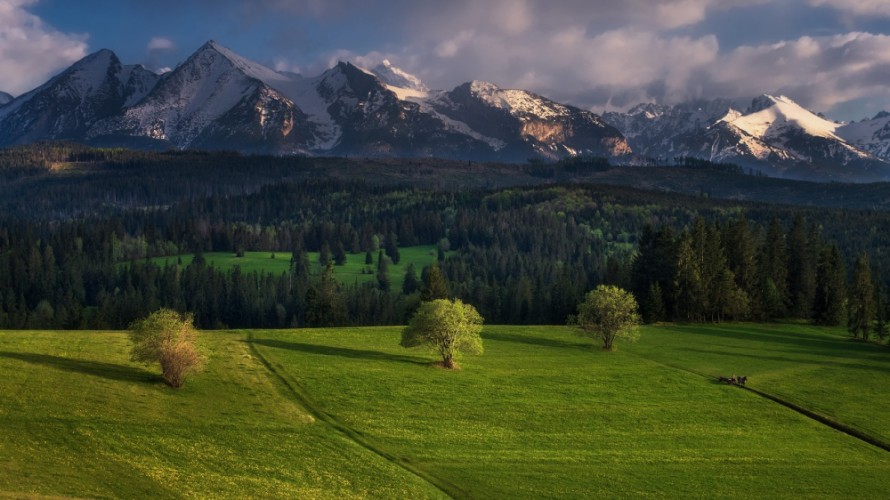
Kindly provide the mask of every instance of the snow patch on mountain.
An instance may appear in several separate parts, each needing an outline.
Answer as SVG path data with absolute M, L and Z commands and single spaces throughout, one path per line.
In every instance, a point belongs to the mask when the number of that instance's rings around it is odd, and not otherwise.
M 123 120 L 127 127 L 135 127 L 138 134 L 161 140 L 169 140 L 180 147 L 188 147 L 209 124 L 230 110 L 247 96 L 256 91 L 259 81 L 252 75 L 261 74 L 269 77 L 269 73 L 249 63 L 213 42 L 208 42 L 174 71 L 163 78 L 151 96 L 125 112 Z
M 374 67 L 370 72 L 374 74 L 386 85 L 401 89 L 412 90 L 421 93 L 429 92 L 430 89 L 417 77 L 391 64 L 388 59 L 384 59 L 381 64 Z
M 849 143 L 874 155 L 890 161 L 890 114 L 883 112 L 878 114 L 870 120 L 864 120 L 860 122 L 849 123 L 837 129 L 837 134 Z
M 822 118 L 802 107 L 786 96 L 775 96 L 765 95 L 755 100 L 749 113 L 743 116 L 739 116 L 727 122 L 755 137 L 762 138 L 770 138 L 779 136 L 791 128 L 797 128 L 812 136 L 834 139 L 841 139 L 834 133 L 840 125 Z
M 481 99 L 492 107 L 503 109 L 521 120 L 536 118 L 547 120 L 563 116 L 568 116 L 571 112 L 567 107 L 545 99 L 530 92 L 522 90 L 502 89 L 494 84 L 481 81 L 473 81 L 470 85 L 470 92 Z

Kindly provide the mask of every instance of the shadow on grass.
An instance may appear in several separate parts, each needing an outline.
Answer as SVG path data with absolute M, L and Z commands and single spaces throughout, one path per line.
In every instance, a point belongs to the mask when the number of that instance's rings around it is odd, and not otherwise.
M 560 340 L 533 336 L 504 333 L 493 333 L 483 332 L 482 336 L 484 340 L 491 340 L 518 343 L 536 346 L 560 348 L 569 348 L 591 350 L 593 344 L 589 343 L 573 343 Z
M 327 356 L 334 356 L 351 359 L 385 361 L 423 365 L 430 365 L 430 359 L 399 355 L 376 351 L 338 347 L 313 344 L 308 344 L 296 342 L 289 342 L 271 339 L 254 339 L 252 340 L 245 340 L 244 342 L 275 348 Z
M 130 366 L 103 362 L 68 358 L 44 354 L 9 352 L 0 352 L 0 358 L 14 359 L 33 364 L 37 364 L 66 371 L 94 376 L 117 381 L 140 382 L 154 382 L 162 379 L 159 375 L 146 370 Z
M 890 371 L 890 367 L 878 366 L 871 364 L 866 365 L 852 362 L 847 363 L 821 359 L 819 360 L 804 360 L 791 356 L 787 357 L 774 355 L 762 354 L 753 354 L 734 352 L 728 352 L 705 349 L 693 348 L 688 348 L 684 351 L 720 357 L 739 358 L 747 358 L 759 360 L 771 361 L 788 364 L 810 364 L 818 366 L 831 366 L 845 369 L 849 369 L 873 372 Z M 788 350 L 787 353 L 792 354 L 807 355 L 805 354 L 816 355 L 822 354 L 817 351 L 797 350 L 792 351 Z
M 712 328 L 695 328 L 683 329 L 684 334 L 705 336 L 713 339 L 726 338 L 754 341 L 804 348 L 813 352 L 824 350 L 832 352 L 836 355 L 843 353 L 860 353 L 870 351 L 875 351 L 878 346 L 862 342 L 856 342 L 844 337 L 828 337 L 814 333 L 801 332 L 787 333 L 779 331 L 762 330 L 755 327 L 742 329 L 732 328 L 710 327 Z

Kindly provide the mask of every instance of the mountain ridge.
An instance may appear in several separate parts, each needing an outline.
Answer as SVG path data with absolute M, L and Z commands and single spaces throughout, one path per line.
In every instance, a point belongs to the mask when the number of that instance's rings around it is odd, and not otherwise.
M 623 112 L 608 112 L 601 115 L 521 89 L 508 89 L 476 79 L 447 90 L 431 90 L 420 79 L 385 60 L 369 70 L 343 60 L 316 77 L 277 71 L 248 59 L 211 39 L 171 71 L 159 76 L 139 65 L 124 65 L 111 50 L 103 49 L 92 53 L 33 90 L 14 98 L 0 93 L 0 147 L 43 140 L 72 140 L 94 145 L 107 145 L 152 149 L 231 149 L 252 153 L 386 157 L 438 157 L 470 160 L 524 162 L 530 159 L 556 160 L 574 156 L 618 157 L 621 164 L 662 163 L 681 156 L 733 163 L 774 176 L 817 180 L 862 181 L 890 179 L 890 114 L 879 114 L 869 120 L 850 124 L 832 122 L 806 109 L 786 96 L 763 94 L 746 105 L 729 99 L 701 100 L 674 105 L 643 103 Z
M 520 96 L 531 108 L 515 113 L 500 113 L 505 103 L 476 98 L 470 111 L 444 105 L 452 91 L 430 91 L 418 78 L 385 61 L 371 70 L 343 61 L 314 78 L 277 71 L 252 61 L 211 39 L 170 72 L 158 76 L 139 66 L 123 66 L 112 51 L 104 49 L 89 55 L 33 91 L 0 106 L 0 146 L 55 139 L 75 140 L 97 145 L 117 145 L 154 149 L 235 149 L 252 153 L 432 157 L 480 160 L 525 161 L 533 156 L 556 159 L 577 154 L 609 156 L 631 152 L 620 133 L 589 111 L 565 106 L 524 91 L 497 91 L 498 95 Z M 499 137 L 494 140 L 474 126 L 460 120 L 461 113 L 485 116 Z M 79 68 L 88 68 L 72 85 L 62 85 L 70 75 L 78 75 Z M 26 105 L 37 94 L 42 105 L 35 110 Z M 75 95 L 74 104 L 64 107 L 56 104 L 67 102 L 69 94 Z M 562 131 L 548 136 L 545 130 Z
M 872 181 L 890 179 L 890 115 L 879 115 L 874 120 L 853 124 L 833 122 L 804 108 L 788 97 L 765 94 L 753 99 L 743 112 L 736 101 L 722 99 L 667 105 L 643 104 L 635 106 L 625 113 L 605 112 L 603 118 L 623 133 L 637 154 L 665 161 L 678 157 L 692 157 L 718 162 L 729 162 L 773 176 L 822 181 Z

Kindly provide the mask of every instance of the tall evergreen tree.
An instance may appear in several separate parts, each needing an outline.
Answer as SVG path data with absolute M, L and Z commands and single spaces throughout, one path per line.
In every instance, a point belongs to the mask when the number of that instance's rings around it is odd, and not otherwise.
M 424 273 L 423 280 L 423 285 L 421 289 L 421 300 L 425 302 L 440 299 L 449 299 L 450 293 L 447 281 L 436 264 L 428 268 L 428 272 Z
M 390 290 L 391 286 L 388 270 L 388 259 L 384 256 L 381 250 L 378 256 L 377 278 L 378 286 L 381 291 L 387 292 Z
M 846 304 L 847 300 L 846 289 L 846 272 L 841 254 L 836 244 L 829 247 L 823 247 L 819 254 L 819 258 L 817 267 L 816 286 L 814 302 L 814 317 L 817 323 L 828 326 L 838 326 L 844 323 L 846 316 Z
M 850 288 L 848 308 L 848 330 L 853 336 L 865 340 L 869 338 L 875 316 L 874 291 L 873 280 L 867 255 L 863 254 L 856 259 Z
M 409 262 L 406 271 L 405 277 L 403 281 L 402 288 L 402 293 L 405 295 L 409 295 L 415 293 L 419 288 L 418 278 L 416 273 L 415 266 L 413 262 Z
M 727 225 L 726 233 L 724 237 L 728 265 L 733 274 L 738 285 L 747 295 L 751 295 L 757 285 L 757 244 L 746 217 L 741 213 L 737 220 Z
M 662 289 L 659 282 L 655 281 L 650 285 L 645 302 L 646 304 L 645 310 L 647 314 L 644 318 L 645 323 L 652 323 L 662 321 L 667 317 Z
M 391 259 L 392 263 L 397 265 L 400 261 L 400 254 L 398 246 L 398 242 L 395 233 L 390 232 L 387 237 L 385 241 L 385 247 L 386 255 Z
M 329 261 L 315 283 L 307 292 L 307 303 L 306 318 L 308 325 L 316 327 L 325 327 L 342 325 L 347 322 L 347 312 L 340 286 L 334 274 L 333 262 Z
M 788 294 L 788 276 L 786 244 L 783 230 L 777 218 L 773 218 L 768 229 L 758 257 L 759 277 L 759 289 L 757 294 L 761 316 L 765 318 L 780 318 L 785 316 L 787 312 Z
M 878 280 L 876 282 L 874 287 L 875 291 L 875 314 L 874 333 L 882 343 L 888 335 L 887 318 L 887 302 L 883 287 Z
M 795 218 L 787 240 L 788 252 L 788 288 L 790 303 L 790 312 L 794 317 L 806 319 L 811 318 L 816 286 L 816 256 L 814 250 L 816 242 L 811 240 L 817 235 L 807 233 L 803 218 L 799 213 Z

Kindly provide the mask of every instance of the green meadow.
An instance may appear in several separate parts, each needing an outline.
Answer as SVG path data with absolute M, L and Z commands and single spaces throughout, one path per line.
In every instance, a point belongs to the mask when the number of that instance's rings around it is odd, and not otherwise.
M 244 257 L 237 257 L 233 252 L 211 252 L 203 254 L 207 263 L 224 271 L 239 266 L 244 273 L 274 274 L 279 275 L 289 270 L 292 256 L 291 252 L 244 252 Z M 399 248 L 400 260 L 398 264 L 388 263 L 388 273 L 394 289 L 400 289 L 409 264 L 414 263 L 418 280 L 423 267 L 436 263 L 437 255 L 436 245 L 426 245 Z M 376 282 L 378 255 L 375 251 L 372 255 L 373 264 L 365 264 L 365 254 L 347 254 L 346 264 L 334 266 L 334 273 L 342 284 Z M 158 266 L 177 265 L 188 266 L 192 261 L 195 255 L 186 254 L 178 256 L 158 257 L 149 260 Z M 320 270 L 318 252 L 306 252 L 314 273 Z M 453 255 L 452 251 L 445 255 Z
M 381 498 L 466 497 L 501 498 L 693 497 L 718 498 L 885 498 L 890 488 L 890 453 L 743 388 L 718 383 L 717 375 L 748 375 L 751 388 L 788 401 L 884 441 L 890 441 L 890 352 L 886 347 L 849 341 L 840 331 L 799 325 L 647 326 L 638 344 L 618 344 L 619 351 L 607 354 L 564 327 L 485 326 L 485 355 L 460 358 L 461 370 L 453 372 L 434 367 L 429 352 L 401 349 L 397 327 L 296 330 L 209 331 L 200 334 L 208 368 L 177 391 L 165 387 L 154 369 L 128 362 L 128 339 L 122 332 L 0 332 L 0 496 L 143 497 L 147 496 Z

